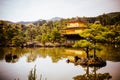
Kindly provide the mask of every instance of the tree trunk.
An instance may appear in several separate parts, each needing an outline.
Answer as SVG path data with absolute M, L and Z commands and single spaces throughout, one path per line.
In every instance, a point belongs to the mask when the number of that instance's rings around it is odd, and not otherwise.
M 88 60 L 89 58 L 89 47 L 86 47 L 86 52 Z
M 93 56 L 95 60 L 96 54 L 96 47 L 94 47 L 94 51 L 94 55 Z M 94 42 L 94 46 L 96 45 L 96 42 Z
M 96 74 L 97 76 L 96 71 L 96 67 L 94 65 L 94 79 L 96 79 Z
M 87 69 L 86 72 L 88 78 L 89 76 L 89 66 L 87 64 Z

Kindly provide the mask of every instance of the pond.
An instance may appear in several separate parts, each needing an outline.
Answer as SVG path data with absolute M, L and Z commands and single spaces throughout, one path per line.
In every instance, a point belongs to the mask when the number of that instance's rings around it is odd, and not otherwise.
M 77 56 L 84 57 L 86 56 L 84 52 L 80 50 L 76 49 L 66 48 L 0 48 L 0 80 L 89 80 L 86 78 L 90 78 L 90 75 L 92 78 L 90 79 L 97 80 L 99 79 L 97 78 L 101 78 L 100 80 L 108 79 L 111 80 L 120 80 L 120 75 L 119 77 L 120 71 L 120 51 L 119 47 L 109 46 L 102 46 L 102 51 L 98 52 L 97 51 L 97 55 L 103 58 L 107 63 L 107 65 L 103 67 L 92 67 L 86 66 L 76 65 L 72 63 L 68 63 L 65 61 L 69 58 L 71 58 L 77 55 Z M 9 54 L 13 57 L 6 57 L 7 54 Z

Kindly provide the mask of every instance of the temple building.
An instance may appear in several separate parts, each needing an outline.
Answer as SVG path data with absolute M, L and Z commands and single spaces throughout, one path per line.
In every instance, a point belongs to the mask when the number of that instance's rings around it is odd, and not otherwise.
M 66 27 L 61 30 L 62 31 L 62 35 L 66 38 L 67 41 L 71 42 L 75 42 L 76 40 L 80 40 L 81 38 L 79 34 L 79 33 L 85 29 L 86 29 L 87 25 L 86 27 L 87 23 L 88 22 L 81 21 L 80 18 L 76 17 L 78 18 L 75 18 L 75 19 L 68 22 Z

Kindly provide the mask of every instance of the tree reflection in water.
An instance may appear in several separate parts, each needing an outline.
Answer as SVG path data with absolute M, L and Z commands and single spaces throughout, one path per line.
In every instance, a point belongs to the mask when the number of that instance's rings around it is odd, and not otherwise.
M 116 62 L 120 62 L 120 57 L 119 59 L 120 55 L 120 45 L 116 45 L 118 46 L 116 48 L 115 45 L 105 45 L 103 46 L 102 44 L 101 48 L 102 46 L 102 51 L 101 52 L 97 52 L 97 54 L 98 56 L 103 58 L 103 59 Z
M 30 52 L 30 53 L 27 58 L 27 62 L 32 62 L 36 60 L 37 56 L 37 55 L 32 52 L 32 48 Z
M 83 67 L 87 69 L 85 69 L 86 73 L 82 75 L 78 75 L 72 78 L 75 80 L 108 80 L 112 78 L 112 76 L 108 73 L 96 73 L 97 70 L 101 68 L 102 67 L 94 67 L 96 66 L 91 67 L 91 69 L 94 69 L 90 71 L 90 66 L 85 66 Z
M 65 50 L 64 48 L 0 48 L 1 53 L 0 56 L 0 60 L 5 59 L 5 61 L 11 63 L 15 63 L 21 58 L 24 56 L 28 59 L 25 61 L 29 62 L 33 62 L 38 58 L 46 58 L 48 55 L 50 57 L 53 63 L 55 63 L 62 59 L 67 57 L 67 53 L 66 55 Z
M 18 61 L 18 59 L 19 59 L 17 55 L 13 55 L 12 53 L 9 53 L 5 55 L 5 60 L 6 62 L 10 62 L 14 63 Z
M 15 58 L 14 54 L 15 55 L 17 55 L 17 59 L 24 59 L 28 58 L 27 59 L 26 61 L 28 62 L 32 62 L 36 60 L 38 58 L 46 58 L 47 56 L 51 58 L 52 63 L 56 63 L 60 60 L 62 59 L 66 59 L 69 56 L 73 56 L 78 55 L 72 52 L 71 53 L 66 51 L 70 50 L 74 50 L 74 52 L 78 51 L 73 49 L 59 48 L 21 48 L 23 49 L 19 48 L 0 48 L 1 53 L 0 56 L 0 60 L 6 59 L 4 60 L 7 62 L 13 63 L 14 62 L 13 59 L 13 55 L 14 57 Z M 80 75 L 76 75 L 74 78 L 74 80 L 95 80 L 99 79 L 98 80 L 110 79 L 112 77 L 109 75 L 113 73 L 111 71 L 110 74 L 108 73 L 96 73 L 96 71 L 100 68 L 96 67 L 92 67 L 92 68 L 88 66 L 87 66 L 83 68 L 87 69 L 86 70 L 86 73 L 82 75 Z M 120 56 L 119 52 L 120 54 L 120 49 L 116 48 L 114 48 L 111 46 L 105 46 L 101 52 L 98 53 L 99 57 L 101 57 L 106 60 L 115 61 L 116 63 L 116 61 L 120 62 Z M 11 58 L 9 59 L 10 58 L 5 58 L 6 54 L 9 54 L 10 51 L 12 54 L 12 60 Z M 40 79 L 37 80 L 46 80 L 47 78 L 46 79 L 42 76 L 44 75 L 38 75 L 41 77 L 35 76 Z M 35 72 L 34 69 L 33 67 L 32 72 L 30 70 L 29 74 L 30 76 L 30 73 L 33 73 L 32 76 L 34 73 Z M 20 60 L 16 60 L 17 63 L 17 61 L 19 62 Z M 90 76 L 94 77 L 95 78 L 91 78 Z M 84 78 L 81 79 L 81 76 Z M 115 77 L 114 75 L 111 76 Z M 81 54 L 80 57 L 82 56 Z M 92 69 L 93 71 L 90 70 Z M 89 77 L 86 77 L 87 76 Z M 88 78 L 90 79 L 87 79 Z

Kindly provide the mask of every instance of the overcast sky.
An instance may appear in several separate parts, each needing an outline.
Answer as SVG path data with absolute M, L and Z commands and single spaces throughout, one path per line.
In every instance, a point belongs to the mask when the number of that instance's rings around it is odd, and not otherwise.
M 40 19 L 49 19 L 53 17 L 57 17 L 68 18 L 79 16 L 79 17 L 86 16 L 88 17 L 93 16 L 97 16 L 104 13 L 115 12 L 120 12 L 120 0 L 0 0 L 0 20 L 7 20 L 16 22 L 19 21 L 32 21 Z

